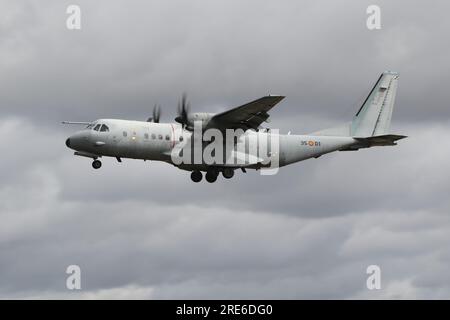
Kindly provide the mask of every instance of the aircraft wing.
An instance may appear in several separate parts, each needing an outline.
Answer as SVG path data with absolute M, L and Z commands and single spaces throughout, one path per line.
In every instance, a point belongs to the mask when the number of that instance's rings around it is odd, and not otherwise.
M 219 113 L 213 116 L 207 126 L 207 128 L 216 128 L 221 130 L 228 129 L 241 129 L 245 130 L 250 129 L 256 129 L 260 126 L 262 122 L 266 121 L 269 117 L 268 111 L 272 108 L 284 98 L 284 96 L 270 95 L 258 99 L 243 105 L 221 113 Z

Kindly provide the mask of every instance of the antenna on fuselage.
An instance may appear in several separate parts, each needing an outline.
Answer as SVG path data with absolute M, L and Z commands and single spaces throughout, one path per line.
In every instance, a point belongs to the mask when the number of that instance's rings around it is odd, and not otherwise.
M 62 124 L 78 125 L 88 125 L 92 123 L 90 122 L 80 122 L 66 121 L 62 121 Z

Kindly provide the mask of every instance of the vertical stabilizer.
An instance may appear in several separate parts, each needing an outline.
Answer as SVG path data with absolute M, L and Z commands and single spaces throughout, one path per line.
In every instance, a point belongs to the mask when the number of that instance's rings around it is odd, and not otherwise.
M 356 137 L 367 137 L 383 135 L 388 133 L 390 125 L 395 98 L 396 94 L 399 75 L 397 72 L 385 71 L 381 75 L 352 121 L 351 128 L 351 136 Z

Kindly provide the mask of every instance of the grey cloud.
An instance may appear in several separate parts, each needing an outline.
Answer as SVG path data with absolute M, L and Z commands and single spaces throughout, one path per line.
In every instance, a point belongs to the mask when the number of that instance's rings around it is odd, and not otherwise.
M 65 29 L 65 9 L 69 2 L 3 1 L 0 5 L 0 94 L 1 100 L 0 147 L 3 152 L 0 175 L 0 297 L 129 298 L 448 298 L 449 230 L 449 172 L 447 87 L 449 82 L 448 45 L 444 41 L 448 29 L 447 2 L 436 2 L 433 7 L 421 2 L 381 2 L 383 29 L 372 33 L 365 28 L 365 9 L 370 2 L 300 2 L 262 3 L 258 1 L 149 1 L 79 1 L 83 16 L 81 32 L 70 32 Z M 396 147 L 336 153 L 281 169 L 278 175 L 266 177 L 253 172 L 211 185 L 190 183 L 188 174 L 166 164 L 126 160 L 121 164 L 106 158 L 102 170 L 93 172 L 88 159 L 75 158 L 63 143 L 73 128 L 59 126 L 59 120 L 89 120 L 102 117 L 145 119 L 156 101 L 164 105 L 163 120 L 172 119 L 180 92 L 187 90 L 195 110 L 219 111 L 270 92 L 287 95 L 287 99 L 273 110 L 271 127 L 302 134 L 350 120 L 376 77 L 385 68 L 402 72 L 393 122 L 393 131 L 411 136 Z M 79 263 L 83 271 L 83 291 L 76 293 L 65 290 L 66 266 Z M 382 266 L 383 290 L 375 292 L 365 289 L 366 267 L 372 263 Z
M 83 9 L 83 29 L 79 32 L 70 32 L 65 27 L 65 2 L 59 4 L 26 2 L 13 12 L 5 25 L 3 77 L 0 87 L 5 111 L 50 124 L 65 118 L 88 119 L 109 116 L 135 118 L 145 118 L 156 100 L 164 105 L 164 117 L 173 117 L 176 101 L 183 90 L 190 92 L 194 106 L 199 109 L 216 110 L 240 104 L 271 91 L 289 96 L 284 106 L 276 111 L 278 116 L 288 117 L 309 114 L 343 117 L 352 114 L 380 72 L 386 69 L 396 69 L 402 73 L 400 104 L 409 108 L 399 108 L 399 121 L 436 120 L 448 115 L 445 106 L 431 96 L 442 98 L 446 95 L 448 49 L 441 41 L 448 27 L 443 2 L 425 10 L 409 4 L 382 2 L 384 29 L 379 33 L 367 31 L 364 24 L 366 3 L 362 2 L 304 4 L 297 1 L 287 1 L 283 5 L 250 1 L 244 2 L 209 3 L 204 1 L 178 2 L 128 2 L 124 11 L 124 1 L 102 1 L 94 3 L 81 0 L 80 5 Z

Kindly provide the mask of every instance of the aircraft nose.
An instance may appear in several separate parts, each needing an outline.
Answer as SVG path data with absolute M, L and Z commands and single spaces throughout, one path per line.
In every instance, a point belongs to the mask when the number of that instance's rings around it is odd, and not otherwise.
M 68 148 L 72 147 L 70 145 L 70 138 L 68 138 L 65 143 Z

